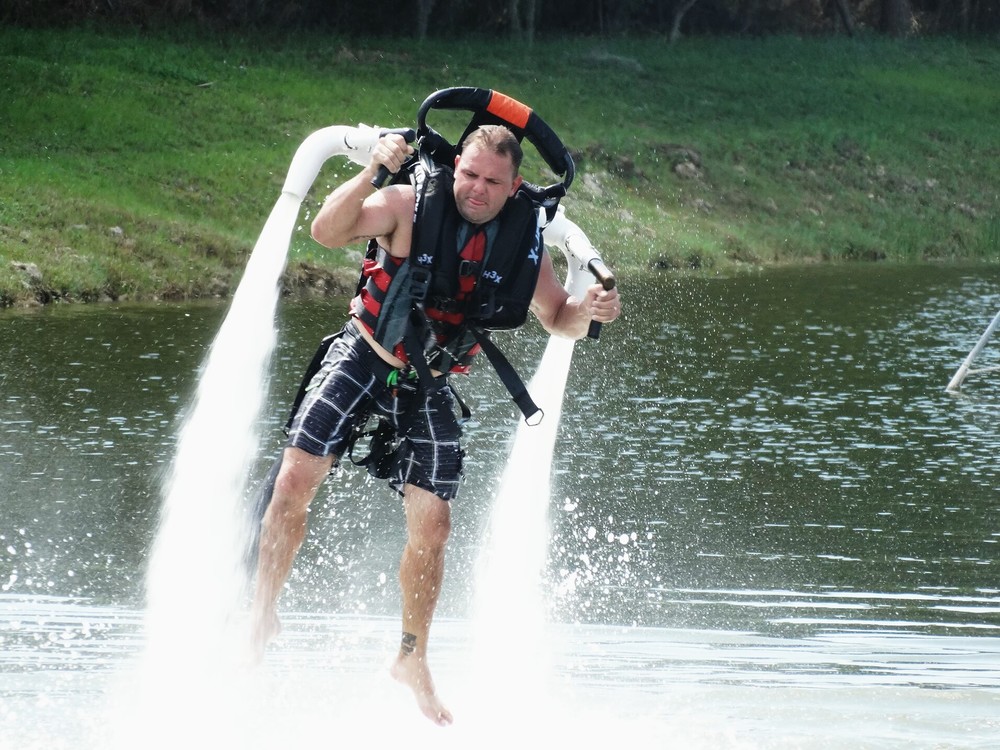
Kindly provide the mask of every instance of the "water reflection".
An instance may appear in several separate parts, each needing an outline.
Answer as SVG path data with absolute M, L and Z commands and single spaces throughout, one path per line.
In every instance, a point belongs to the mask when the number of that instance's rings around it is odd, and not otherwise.
M 904 619 L 919 625 L 967 623 L 971 626 L 996 625 L 995 545 L 999 537 L 996 459 L 1000 438 L 995 417 L 1000 395 L 998 380 L 970 382 L 960 398 L 944 393 L 944 385 L 1000 304 L 996 272 L 866 268 L 771 272 L 754 278 L 675 282 L 631 289 L 632 296 L 656 301 L 662 319 L 628 311 L 630 351 L 605 349 L 579 361 L 574 388 L 579 406 L 566 416 L 566 433 L 598 433 L 581 472 L 575 455 L 560 480 L 572 511 L 561 516 L 558 529 L 566 550 L 560 562 L 574 581 L 575 614 L 586 620 L 626 611 L 642 623 L 728 623 L 739 628 L 760 622 L 762 612 L 742 609 L 774 609 L 767 597 L 744 608 L 730 604 L 701 611 L 690 602 L 721 599 L 710 590 L 789 591 L 820 604 L 832 589 L 851 602 L 851 592 L 879 592 L 886 597 L 861 620 Z M 939 605 L 951 596 L 971 596 L 982 605 L 960 612 Z M 624 384 L 609 384 L 607 373 L 618 360 Z M 600 425 L 592 416 L 604 412 L 627 417 Z M 857 615 L 827 612 L 824 620 L 856 621 Z M 611 514 L 595 491 L 615 497 Z M 893 597 L 920 591 L 914 600 Z M 578 546 L 589 548 L 581 564 Z
M 731 279 L 648 279 L 626 284 L 629 304 L 622 324 L 577 347 L 556 461 L 549 579 L 556 619 L 573 622 L 741 628 L 804 623 L 906 622 L 921 627 L 993 627 L 997 622 L 996 544 L 1000 538 L 997 467 L 1000 378 L 980 377 L 957 396 L 943 392 L 948 379 L 1000 304 L 997 270 L 837 268 L 775 271 Z M 141 606 L 141 573 L 156 517 L 160 474 L 171 458 L 179 419 L 193 390 L 201 359 L 225 311 L 218 305 L 94 307 L 3 313 L 0 432 L 4 502 L 0 514 L 4 592 L 65 595 L 128 606 Z M 396 609 L 395 571 L 403 526 L 394 497 L 356 471 L 345 471 L 314 506 L 311 543 L 296 571 L 288 604 L 293 609 L 384 614 Z M 498 381 L 486 369 L 460 386 L 477 413 L 468 433 L 468 478 L 456 511 L 451 581 L 441 606 L 444 617 L 466 615 L 468 575 L 513 422 L 513 408 Z M 343 301 L 282 305 L 262 469 L 280 446 L 280 426 L 302 365 L 323 332 L 343 319 Z M 511 357 L 527 371 L 537 362 L 545 339 L 533 328 L 500 338 Z

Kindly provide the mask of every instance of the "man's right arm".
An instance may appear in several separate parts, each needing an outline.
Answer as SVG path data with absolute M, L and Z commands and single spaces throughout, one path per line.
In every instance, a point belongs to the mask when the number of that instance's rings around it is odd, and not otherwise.
M 392 238 L 401 220 L 406 220 L 408 211 L 412 210 L 412 190 L 407 186 L 390 186 L 377 192 L 371 184 L 381 166 L 386 166 L 392 172 L 397 172 L 412 149 L 400 136 L 391 135 L 381 139 L 372 152 L 372 158 L 368 165 L 352 178 L 341 185 L 329 195 L 312 223 L 311 234 L 316 241 L 330 248 L 337 248 L 374 237 Z M 387 247 L 390 241 L 386 239 L 381 242 Z

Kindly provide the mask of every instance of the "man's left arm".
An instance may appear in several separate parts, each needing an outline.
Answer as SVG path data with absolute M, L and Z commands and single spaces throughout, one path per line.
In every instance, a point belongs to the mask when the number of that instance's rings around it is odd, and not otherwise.
M 591 321 L 606 323 L 616 319 L 620 313 L 620 300 L 617 289 L 606 290 L 598 283 L 588 287 L 581 300 L 569 295 L 558 279 L 550 256 L 546 251 L 542 256 L 540 272 L 531 304 L 531 310 L 549 333 L 573 339 L 580 339 L 587 335 Z

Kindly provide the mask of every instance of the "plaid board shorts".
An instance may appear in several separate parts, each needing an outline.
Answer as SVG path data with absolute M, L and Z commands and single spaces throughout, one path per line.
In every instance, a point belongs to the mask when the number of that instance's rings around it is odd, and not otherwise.
M 429 387 L 414 391 L 399 390 L 395 395 L 385 382 L 386 374 L 393 369 L 379 358 L 350 322 L 330 346 L 319 370 L 310 382 L 289 429 L 287 444 L 317 456 L 334 455 L 339 461 L 347 447 L 355 425 L 372 413 L 388 420 L 401 438 L 389 479 L 390 485 L 402 494 L 404 484 L 412 484 L 447 500 L 457 497 L 462 470 L 461 428 L 455 414 L 455 398 L 446 377 L 439 378 Z M 423 399 L 418 409 L 409 409 L 413 398 Z

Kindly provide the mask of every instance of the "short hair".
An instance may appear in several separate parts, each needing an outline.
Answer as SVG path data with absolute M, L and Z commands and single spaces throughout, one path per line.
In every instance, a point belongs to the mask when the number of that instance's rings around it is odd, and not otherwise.
M 468 134 L 462 143 L 463 151 L 469 144 L 474 144 L 495 154 L 510 157 L 514 168 L 514 175 L 518 174 L 523 158 L 523 151 L 519 141 L 510 129 L 502 125 L 482 125 Z

